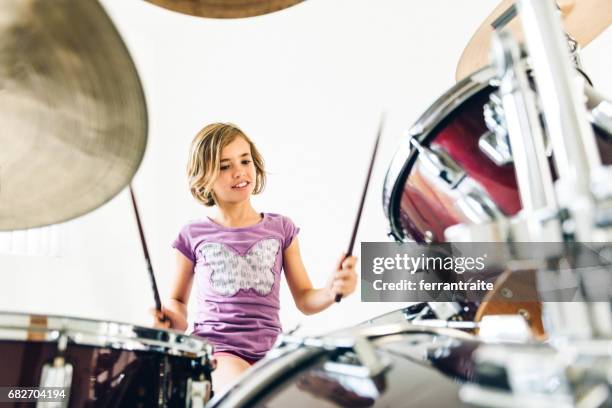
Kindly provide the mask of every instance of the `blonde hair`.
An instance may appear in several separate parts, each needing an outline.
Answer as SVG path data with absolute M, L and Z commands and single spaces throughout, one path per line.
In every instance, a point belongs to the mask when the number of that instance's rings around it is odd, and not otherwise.
M 235 125 L 228 123 L 213 123 L 206 126 L 198 132 L 191 144 L 187 167 L 187 174 L 190 191 L 195 199 L 206 206 L 212 206 L 216 204 L 212 188 L 220 172 L 221 150 L 238 137 L 242 137 L 250 146 L 250 152 L 256 171 L 256 179 L 253 194 L 257 194 L 264 190 L 266 179 L 263 158 L 256 148 L 253 142 Z

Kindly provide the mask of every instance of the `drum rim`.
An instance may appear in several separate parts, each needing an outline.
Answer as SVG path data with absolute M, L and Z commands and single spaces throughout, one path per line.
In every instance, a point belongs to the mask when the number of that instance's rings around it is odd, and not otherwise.
M 65 338 L 71 344 L 135 351 L 155 352 L 185 357 L 200 357 L 211 358 L 213 351 L 213 346 L 201 337 L 188 335 L 178 331 L 152 328 L 113 321 L 101 320 L 70 316 L 52 315 L 0 311 L 0 341 L 51 342 L 59 342 L 61 338 Z
M 396 241 L 409 242 L 405 235 L 401 226 L 395 216 L 397 212 L 399 204 L 396 198 L 400 189 L 404 186 L 408 172 L 411 167 L 411 158 L 413 150 L 409 140 L 414 136 L 421 144 L 440 124 L 446 118 L 460 107 L 470 98 L 490 85 L 495 78 L 495 72 L 493 66 L 487 66 L 460 81 L 436 99 L 407 132 L 406 135 L 400 143 L 391 161 L 384 180 L 382 198 L 383 210 L 390 226 L 390 234 Z

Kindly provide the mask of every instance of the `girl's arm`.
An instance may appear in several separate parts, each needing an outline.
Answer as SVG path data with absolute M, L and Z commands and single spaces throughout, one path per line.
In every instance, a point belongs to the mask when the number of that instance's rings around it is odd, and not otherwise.
M 180 251 L 176 250 L 176 271 L 174 281 L 172 286 L 169 300 L 162 305 L 162 314 L 169 319 L 165 322 L 160 321 L 161 314 L 153 312 L 156 318 L 155 327 L 170 328 L 181 330 L 186 330 L 188 326 L 187 319 L 187 306 L 193 282 L 193 262 L 185 257 Z
M 356 258 L 351 256 L 344 259 L 344 254 L 341 258 L 328 282 L 324 288 L 314 289 L 302 261 L 297 237 L 294 237 L 293 242 L 283 251 L 283 265 L 287 281 L 296 305 L 300 311 L 307 315 L 317 313 L 325 309 L 334 303 L 337 293 L 346 296 L 355 291 L 356 281 L 355 266 Z

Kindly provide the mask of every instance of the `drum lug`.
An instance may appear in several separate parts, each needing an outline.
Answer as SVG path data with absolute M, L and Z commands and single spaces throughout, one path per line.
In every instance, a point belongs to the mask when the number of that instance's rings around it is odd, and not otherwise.
M 433 311 L 439 319 L 446 320 L 451 320 L 454 316 L 458 316 L 461 311 L 461 307 L 458 303 L 452 302 L 432 302 L 428 304 Z
M 391 366 L 391 361 L 384 356 L 379 356 L 367 336 L 357 335 L 352 335 L 346 338 L 303 338 L 285 335 L 281 335 L 277 341 L 277 345 L 272 351 L 276 350 L 278 352 L 289 353 L 302 346 L 320 348 L 331 350 L 346 349 L 353 350 L 357 357 L 359 364 L 351 364 L 343 362 L 327 362 L 323 365 L 326 371 L 361 378 L 372 378 L 377 376 L 383 372 Z M 274 358 L 278 358 L 281 354 L 274 353 Z M 291 344 L 292 347 L 283 347 Z
M 395 233 L 395 231 L 389 231 L 387 234 L 388 237 L 393 240 L 397 242 L 402 242 L 404 241 L 403 238 L 402 238 Z
M 212 389 L 211 382 L 207 380 L 199 381 L 188 379 L 187 383 L 186 404 L 186 408 L 203 408 L 205 404 L 210 398 L 211 393 Z
M 439 149 L 428 148 L 420 144 L 420 143 L 414 136 L 410 141 L 419 154 L 417 159 L 422 163 L 422 167 L 434 176 L 446 182 L 451 188 L 455 188 L 465 177 L 465 174 L 461 167 L 445 152 Z
M 508 144 L 507 140 L 490 131 L 486 131 L 480 138 L 478 143 L 479 149 L 483 152 L 499 167 L 512 163 L 513 159 L 509 144 Z
M 602 100 L 598 105 L 593 108 L 591 113 L 592 121 L 596 125 L 606 131 L 608 135 L 612 135 L 612 102 L 606 100 Z
M 368 339 L 364 337 L 356 336 L 352 348 L 358 358 L 360 365 L 332 362 L 326 362 L 324 365 L 325 370 L 329 372 L 333 372 L 356 377 L 365 378 L 372 378 L 377 376 L 391 366 L 391 361 L 387 358 L 378 355 Z
M 68 407 L 73 371 L 73 366 L 65 361 L 64 357 L 60 356 L 56 356 L 51 364 L 44 364 L 39 387 L 59 387 L 64 389 L 66 397 L 60 402 L 38 402 L 36 406 L 39 407 L 43 407 L 63 408 Z

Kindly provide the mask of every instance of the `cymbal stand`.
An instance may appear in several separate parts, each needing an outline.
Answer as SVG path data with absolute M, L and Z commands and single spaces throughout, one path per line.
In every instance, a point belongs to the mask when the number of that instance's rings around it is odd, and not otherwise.
M 552 1 L 519 0 L 518 4 L 526 42 L 534 71 L 542 108 L 552 146 L 555 166 L 559 177 L 555 184 L 557 200 L 561 208 L 567 211 L 567 216 L 562 225 L 567 238 L 571 241 L 585 242 L 610 241 L 610 200 L 612 193 L 609 183 L 611 169 L 602 165 L 593 130 L 587 119 L 586 107 L 581 94 L 585 84 L 580 77 L 572 75 L 571 61 L 565 42 L 559 16 Z M 552 336 L 575 338 L 582 338 L 597 335 L 596 326 L 605 326 L 612 318 L 609 302 L 599 303 L 576 302 L 570 305 L 563 302 L 545 302 L 545 314 L 564 318 L 552 320 L 550 330 Z M 594 330 L 590 333 L 578 328 L 580 322 L 590 322 Z M 578 275 L 581 285 L 585 285 L 584 276 Z M 593 324 L 601 319 L 609 320 L 603 324 Z
M 568 211 L 569 217 L 563 221 L 563 229 L 573 240 L 582 242 L 609 241 L 612 236 L 608 227 L 612 225 L 610 214 L 606 218 L 602 213 L 604 206 L 598 205 L 612 198 L 612 189 L 607 185 L 610 178 L 610 170 L 602 165 L 593 130 L 587 119 L 587 111 L 582 96 L 584 85 L 582 78 L 572 75 L 572 69 L 569 55 L 559 16 L 552 1 L 519 0 L 518 3 L 526 44 L 534 71 L 542 108 L 554 154 L 555 167 L 559 177 L 555 184 L 558 204 L 562 208 Z
M 536 102 L 536 96 L 531 87 L 526 73 L 524 61 L 521 57 L 519 46 L 509 31 L 503 30 L 495 32 L 492 46 L 492 58 L 500 80 L 499 92 L 503 108 L 509 143 L 512 153 L 517 182 L 523 209 L 513 224 L 522 224 L 523 228 L 514 227 L 512 241 L 543 242 L 558 242 L 562 240 L 561 227 L 557 217 L 559 211 L 555 197 L 553 181 L 545 149 L 543 131 L 539 120 Z

